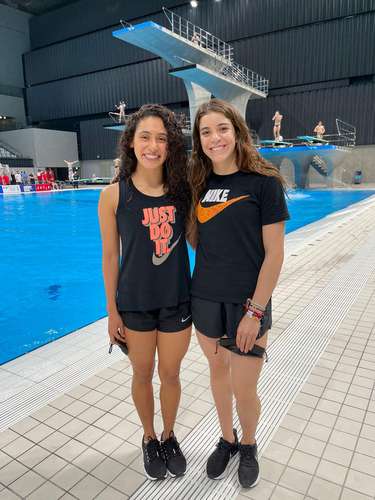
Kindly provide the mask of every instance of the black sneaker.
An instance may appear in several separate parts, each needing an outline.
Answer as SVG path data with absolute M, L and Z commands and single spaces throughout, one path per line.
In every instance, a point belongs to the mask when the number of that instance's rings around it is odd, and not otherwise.
M 142 447 L 144 463 L 144 467 L 146 475 L 149 479 L 153 480 L 164 479 L 166 476 L 167 471 L 165 462 L 164 462 L 159 441 L 155 438 L 149 437 L 147 443 L 142 438 Z
M 250 488 L 256 486 L 260 479 L 260 478 L 257 449 L 257 445 L 256 443 L 252 445 L 245 445 L 239 444 L 240 462 L 239 461 L 238 477 L 240 485 L 244 488 Z
M 161 440 L 161 447 L 162 453 L 167 469 L 169 473 L 172 477 L 181 476 L 186 472 L 186 460 L 181 450 L 178 442 L 172 430 L 169 437 L 169 438 L 164 441 Z
M 238 440 L 237 433 L 235 429 L 233 429 L 234 439 L 235 437 L 234 443 L 231 443 L 225 440 L 221 437 L 217 445 L 215 450 L 208 459 L 206 468 L 207 476 L 211 479 L 221 479 L 225 477 L 225 473 L 226 469 L 231 457 L 233 457 L 238 451 Z

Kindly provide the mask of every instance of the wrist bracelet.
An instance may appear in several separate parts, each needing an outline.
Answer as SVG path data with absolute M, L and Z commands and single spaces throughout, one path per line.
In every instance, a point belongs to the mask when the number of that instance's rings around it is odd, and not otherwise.
M 254 319 L 259 322 L 261 321 L 261 317 L 260 317 L 253 311 L 249 309 L 248 309 L 245 314 L 247 316 L 253 319 Z
M 266 308 L 254 302 L 252 299 L 248 298 L 246 300 L 245 306 L 248 310 L 249 307 L 252 307 L 264 313 Z

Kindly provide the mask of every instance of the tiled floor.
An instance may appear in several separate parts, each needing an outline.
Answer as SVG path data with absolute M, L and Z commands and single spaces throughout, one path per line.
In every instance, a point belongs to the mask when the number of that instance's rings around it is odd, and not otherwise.
M 130 497 L 144 482 L 139 446 L 142 434 L 130 393 L 131 371 L 127 360 L 119 352 L 106 356 L 105 320 L 84 329 L 3 366 L 0 370 L 0 384 L 2 395 L 0 406 L 0 424 L 4 430 L 0 434 L 0 499 L 122 499 Z M 338 311 L 341 319 L 326 348 L 306 379 L 303 387 L 289 407 L 280 425 L 275 425 L 273 437 L 262 453 L 261 460 L 262 480 L 254 490 L 243 490 L 229 498 L 225 491 L 225 483 L 215 484 L 216 493 L 205 498 L 301 499 L 354 500 L 375 499 L 375 273 L 369 273 L 346 309 Z M 274 296 L 274 325 L 270 339 L 271 343 L 281 343 L 308 306 L 321 296 L 322 292 L 375 235 L 375 200 L 368 200 L 355 208 L 295 233 L 288 238 L 284 269 Z M 183 363 L 182 377 L 183 393 L 176 432 L 180 440 L 197 432 L 199 425 L 213 410 L 206 362 L 193 336 L 191 347 Z M 160 405 L 156 393 L 156 428 L 161 431 Z M 178 494 L 174 498 L 195 498 Z M 155 389 L 157 394 L 158 380 L 155 376 Z M 203 445 L 208 449 L 213 445 L 208 442 Z M 272 369 L 272 359 L 267 369 Z

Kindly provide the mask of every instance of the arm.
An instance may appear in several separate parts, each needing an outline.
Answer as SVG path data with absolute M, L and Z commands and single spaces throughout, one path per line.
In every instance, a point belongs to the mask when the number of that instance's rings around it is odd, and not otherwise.
M 115 209 L 117 205 L 115 198 L 119 196 L 119 189 L 117 183 L 103 190 L 100 197 L 98 210 L 100 227 L 102 242 L 102 267 L 104 280 L 108 317 L 108 334 L 112 343 L 116 343 L 116 340 L 124 340 L 124 328 L 121 317 L 117 310 L 116 299 L 117 288 L 119 272 L 119 259 L 120 253 L 119 236 L 117 228 Z
M 264 225 L 262 229 L 263 241 L 265 252 L 265 257 L 260 270 L 255 291 L 252 299 L 258 304 L 265 307 L 270 299 L 279 277 L 284 257 L 284 238 L 285 222 L 279 222 L 274 224 Z M 247 352 L 252 349 L 259 331 L 259 323 L 255 320 L 245 315 L 239 325 L 237 332 L 237 345 L 242 351 Z

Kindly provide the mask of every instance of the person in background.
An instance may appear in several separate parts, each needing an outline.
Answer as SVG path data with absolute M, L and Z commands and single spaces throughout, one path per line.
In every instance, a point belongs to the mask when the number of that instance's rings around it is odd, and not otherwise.
M 317 139 L 323 139 L 323 135 L 325 134 L 325 128 L 322 122 L 323 121 L 319 121 L 317 125 L 316 125 L 314 129 L 314 133 L 316 134 Z
M 18 171 L 17 170 L 15 176 L 16 184 L 18 185 L 22 184 L 22 177 L 20 172 Z
M 274 115 L 272 119 L 272 120 L 274 123 L 273 132 L 275 141 L 280 141 L 281 124 L 283 117 L 278 110 L 277 110 Z
M 10 177 L 11 181 L 10 179 L 10 184 L 13 185 L 17 184 L 16 183 L 16 178 L 14 170 L 11 170 Z
M 114 178 L 116 178 L 119 174 L 121 164 L 121 160 L 120 158 L 116 158 L 113 160 L 114 170 Z
M 35 183 L 35 176 L 32 170 L 31 173 L 29 175 L 29 181 L 31 185 L 34 185 Z
M 28 178 L 29 180 L 27 173 L 24 171 L 21 172 L 22 183 L 23 185 L 27 185 L 28 183 Z
M 57 189 L 58 187 L 55 181 L 55 175 L 53 170 L 51 169 L 53 168 L 47 168 L 46 170 L 47 180 L 50 185 L 51 183 L 52 189 Z

